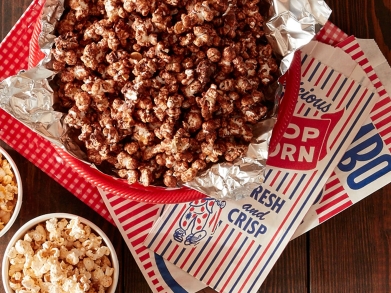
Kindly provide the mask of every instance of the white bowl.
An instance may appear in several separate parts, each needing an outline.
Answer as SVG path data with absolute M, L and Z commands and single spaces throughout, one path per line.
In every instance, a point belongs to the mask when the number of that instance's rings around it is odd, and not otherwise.
M 14 174 L 18 189 L 16 206 L 15 207 L 13 211 L 13 213 L 9 221 L 0 232 L 0 237 L 1 237 L 8 231 L 15 221 L 18 216 L 19 213 L 22 205 L 22 194 L 23 196 L 22 182 L 19 171 L 15 163 L 11 157 L 4 149 L 0 147 L 0 152 L 4 158 L 8 161 L 11 167 Z
M 17 240 L 22 239 L 25 234 L 40 223 L 43 223 L 50 219 L 55 218 L 59 220 L 64 219 L 64 218 L 68 220 L 72 219 L 79 218 L 81 223 L 85 224 L 91 227 L 94 232 L 102 238 L 104 245 L 108 247 L 110 251 L 110 258 L 112 263 L 112 267 L 114 268 L 112 285 L 106 290 L 106 293 L 115 293 L 118 281 L 119 273 L 119 264 L 116 252 L 110 240 L 104 232 L 100 228 L 90 221 L 79 216 L 67 213 L 52 213 L 43 215 L 42 215 L 31 220 L 24 224 L 14 235 L 11 239 L 5 251 L 3 256 L 2 267 L 2 277 L 4 288 L 6 293 L 12 293 L 16 292 L 10 287 L 8 280 L 9 280 L 9 274 L 8 276 L 10 262 L 9 264 L 8 254 L 11 248 L 14 247 Z

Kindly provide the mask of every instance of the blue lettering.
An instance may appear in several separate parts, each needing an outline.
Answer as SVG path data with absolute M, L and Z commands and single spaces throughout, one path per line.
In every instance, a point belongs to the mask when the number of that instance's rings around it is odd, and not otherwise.
M 250 197 L 257 201 L 258 201 L 258 195 L 261 194 L 261 193 L 263 190 L 262 186 L 257 187 L 259 188 L 254 189 L 250 195 Z
M 245 232 L 246 230 L 250 224 L 251 222 L 252 221 L 247 221 L 243 228 L 242 228 Z M 246 217 L 247 217 L 247 216 L 246 215 Z
M 316 95 L 310 95 L 308 96 L 307 96 L 306 101 L 307 103 L 311 103 L 315 101 L 316 101 Z
M 317 96 L 313 94 L 309 94 L 315 90 L 312 88 L 308 91 L 306 91 L 306 89 L 301 87 L 298 95 L 300 98 L 302 100 L 309 104 L 313 104 L 314 107 L 320 111 L 324 112 L 324 113 L 329 111 L 331 105 L 332 104 L 328 103 L 320 98 L 317 98 Z M 302 85 L 305 83 L 301 82 L 301 86 Z
M 237 213 L 240 212 L 239 209 L 232 209 L 228 214 L 228 218 L 229 222 L 233 223 L 234 221 L 233 217 L 232 216 Z
M 238 209 L 234 209 L 230 211 L 228 215 L 229 221 L 240 228 L 242 228 L 242 226 L 241 226 L 246 219 L 248 217 L 243 213 L 238 210 Z M 238 213 L 240 212 L 239 216 L 238 216 L 235 221 L 232 217 L 232 214 L 237 213 Z
M 347 178 L 347 183 L 350 188 L 354 190 L 357 190 L 364 187 L 377 179 L 391 171 L 391 156 L 387 154 L 379 155 L 383 149 L 384 145 L 383 141 L 379 134 L 377 133 L 368 138 L 358 145 L 348 150 L 344 155 L 338 165 L 339 169 L 344 172 L 351 172 Z M 361 128 L 354 140 L 354 142 L 365 136 L 375 129 L 374 124 L 370 123 L 361 127 Z M 358 162 L 365 162 L 365 165 L 358 168 L 356 166 Z
M 256 237 L 261 234 L 265 234 L 267 230 L 267 227 L 265 225 L 261 224 L 258 228 L 254 235 Z
M 228 214 L 228 218 L 229 222 L 242 229 L 246 232 L 250 234 L 254 234 L 255 237 L 259 236 L 258 235 L 266 233 L 267 229 L 267 227 L 251 217 L 247 216 L 244 212 L 240 212 L 240 210 L 238 209 L 232 209 Z
M 250 197 L 269 208 L 277 213 L 280 211 L 285 202 L 285 200 L 284 200 L 269 190 L 267 189 L 263 189 L 260 185 L 258 188 L 254 189 L 250 195 Z M 247 211 L 249 211 L 252 215 L 256 216 L 260 219 L 263 220 L 262 216 L 268 214 L 266 213 L 261 212 L 257 211 L 259 210 L 251 209 L 252 205 L 244 205 L 243 208 Z
M 383 147 L 383 142 L 381 138 L 378 134 L 374 134 L 371 138 L 367 139 L 360 144 L 348 150 L 344 155 L 338 165 L 338 167 L 341 171 L 346 172 L 352 171 L 355 167 L 358 161 L 368 161 L 374 158 L 382 151 Z M 367 124 L 361 128 L 356 138 L 361 137 L 366 134 L 375 128 L 372 124 Z
M 265 189 L 258 201 L 259 203 L 264 204 L 265 204 L 264 202 L 264 198 L 265 200 L 271 192 L 267 189 Z
M 266 207 L 271 207 L 273 204 L 275 198 L 277 198 L 277 195 L 273 193 L 269 196 L 268 201 L 268 202 L 264 204 Z
M 266 215 L 270 213 L 270 211 L 264 212 L 259 211 L 259 210 L 252 207 L 252 204 L 245 204 L 242 206 L 243 210 L 244 210 L 251 214 L 251 215 L 256 217 L 260 220 L 264 220 Z
M 278 197 L 276 201 L 274 203 L 271 209 L 277 213 L 279 213 L 279 212 L 284 204 L 285 204 L 285 200 L 281 199 L 282 198 Z M 280 201 L 281 200 L 281 203 Z
M 246 231 L 250 234 L 253 234 L 257 229 L 257 225 L 260 223 L 257 221 L 252 221 L 251 223 L 251 227 Z
M 364 187 L 387 173 L 391 171 L 391 156 L 385 154 L 378 157 L 373 160 L 367 164 L 359 168 L 350 174 L 347 178 L 347 182 L 348 186 L 352 189 L 357 190 Z M 381 164 L 385 165 L 380 169 L 373 173 L 369 172 L 372 169 L 381 165 Z M 359 181 L 356 180 L 368 172 L 369 175 L 367 177 L 363 178 Z

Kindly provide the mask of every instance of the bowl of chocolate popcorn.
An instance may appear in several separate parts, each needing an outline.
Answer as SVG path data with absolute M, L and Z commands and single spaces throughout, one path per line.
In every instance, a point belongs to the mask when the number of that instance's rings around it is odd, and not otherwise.
M 9 229 L 13 224 L 18 216 L 20 210 L 22 205 L 22 183 L 21 179 L 20 174 L 16 165 L 12 158 L 4 149 L 0 147 L 0 237 L 4 235 Z
M 64 114 L 63 121 L 71 138 L 84 152 L 89 163 L 93 164 L 105 174 L 99 174 L 92 168 L 65 155 L 82 174 L 86 174 L 89 181 L 115 193 L 120 185 L 119 194 L 132 198 L 136 190 L 141 190 L 136 199 L 144 201 L 141 192 L 155 190 L 159 195 L 162 189 L 154 189 L 155 186 L 166 188 L 172 196 L 178 189 L 186 191 L 189 196 L 174 201 L 185 201 L 202 197 L 200 193 L 181 186 L 215 163 L 233 161 L 244 156 L 253 137 L 253 129 L 256 124 L 274 114 L 276 84 L 279 77 L 279 62 L 265 36 L 263 26 L 272 2 L 268 0 L 235 1 L 173 0 L 134 1 L 100 0 L 95 1 L 69 0 L 55 30 L 54 46 L 51 50 L 51 68 L 58 73 L 54 80 L 57 105 Z M 112 179 L 113 175 L 127 182 L 127 186 Z
M 14 234 L 5 251 L 2 263 L 2 277 L 4 288 L 6 293 L 31 292 L 77 292 L 115 293 L 119 274 L 119 264 L 115 250 L 109 239 L 101 229 L 91 222 L 81 217 L 65 213 L 54 213 L 40 216 L 31 220 L 25 224 Z

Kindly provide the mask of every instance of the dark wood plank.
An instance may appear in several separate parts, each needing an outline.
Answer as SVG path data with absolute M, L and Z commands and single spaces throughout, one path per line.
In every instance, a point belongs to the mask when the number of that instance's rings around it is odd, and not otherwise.
M 386 197 L 390 195 L 390 188 L 386 188 L 367 198 L 310 232 L 310 275 L 311 293 L 327 293 L 331 292 L 348 293 L 372 292 L 383 293 L 390 292 L 390 281 L 389 270 L 390 266 L 389 249 L 389 226 L 391 209 L 389 208 L 391 201 Z
M 17 0 L 7 1 L 3 0 L 5 1 L 0 1 L 0 10 L 1 14 L 0 21 L 0 26 L 1 40 L 7 35 L 10 30 L 26 9 L 30 4 L 32 0 Z
M 366 0 L 362 1 L 346 0 L 342 1 L 334 0 L 327 0 L 326 2 L 333 11 L 331 15 L 330 20 L 348 34 L 352 34 L 359 38 L 370 38 L 375 39 L 380 49 L 389 62 L 391 59 L 391 43 L 390 32 L 391 10 L 391 0 Z
M 287 246 L 262 285 L 258 293 L 290 293 L 307 292 L 308 288 L 307 245 L 307 235 L 303 235 L 291 241 Z

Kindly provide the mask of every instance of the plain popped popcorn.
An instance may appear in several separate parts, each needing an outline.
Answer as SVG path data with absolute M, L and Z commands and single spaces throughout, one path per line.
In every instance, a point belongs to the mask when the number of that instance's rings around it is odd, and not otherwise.
M 63 293 L 68 292 L 79 293 L 83 292 L 94 293 L 103 293 L 112 285 L 114 270 L 110 257 L 110 250 L 103 242 L 101 237 L 95 234 L 88 225 L 81 223 L 79 218 L 69 220 L 52 218 L 28 231 L 23 238 L 18 240 L 8 253 L 10 263 L 9 276 L 10 287 L 17 293 Z
M 0 230 L 2 230 L 9 221 L 16 205 L 18 189 L 14 174 L 8 161 L 3 157 L 0 152 Z

